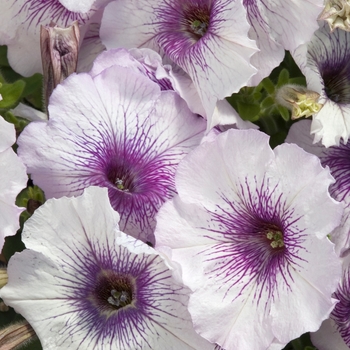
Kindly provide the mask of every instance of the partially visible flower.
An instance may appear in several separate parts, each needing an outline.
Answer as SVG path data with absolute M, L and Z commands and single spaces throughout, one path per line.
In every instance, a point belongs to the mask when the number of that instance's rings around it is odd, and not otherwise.
M 321 140 L 323 145 L 327 147 L 334 145 L 339 145 L 340 139 L 347 143 L 350 133 L 350 33 L 338 29 L 331 33 L 327 25 L 323 24 L 321 28 L 317 30 L 309 43 L 301 46 L 296 50 L 292 54 L 296 62 L 305 76 L 307 81 L 307 88 L 320 94 L 319 103 L 324 105 L 319 112 L 314 114 L 310 132 L 315 135 L 314 141 L 317 142 Z
M 323 11 L 318 18 L 321 20 L 325 20 L 329 25 L 331 32 L 332 32 L 337 28 L 342 29 L 340 30 L 350 31 L 350 0 L 325 0 L 325 6 Z
M 116 349 L 120 350 L 137 349 L 163 349 L 176 350 L 213 349 L 214 345 L 210 344 L 195 333 L 187 308 L 188 298 L 188 291 L 173 275 L 172 271 L 163 259 L 156 251 L 145 244 L 119 231 L 118 225 L 119 215 L 110 206 L 106 189 L 89 188 L 79 198 L 65 198 L 48 200 L 25 224 L 22 237 L 28 250 L 16 254 L 11 258 L 8 269 L 9 275 L 9 282 L 0 292 L 1 297 L 31 324 L 38 336 L 44 349 Z
M 333 295 L 338 301 L 328 320 L 324 321 L 320 329 L 311 335 L 314 346 L 315 344 L 319 350 L 350 350 L 350 273 L 350 268 L 349 261 L 350 255 L 348 255 L 342 260 L 343 268 L 342 278 L 335 293 Z
M 255 43 L 248 38 L 249 26 L 246 17 L 246 12 L 240 0 L 229 1 L 225 0 L 204 1 L 196 0 L 185 1 L 179 0 L 172 1 L 154 0 L 118 0 L 110 3 L 105 9 L 101 25 L 101 39 L 107 48 L 126 47 L 149 47 L 165 56 L 185 71 L 191 77 L 207 116 L 211 116 L 218 100 L 222 100 L 245 85 L 256 70 L 250 64 L 250 58 L 257 50 Z
M 333 250 L 333 245 L 326 236 L 338 225 L 343 211 L 342 205 L 331 198 L 327 187 L 334 181 L 327 169 L 322 168 L 318 159 L 294 145 L 283 144 L 272 151 L 268 143 L 268 136 L 253 130 L 230 130 L 217 136 L 213 142 L 203 143 L 181 161 L 177 171 L 176 184 L 178 196 L 164 204 L 157 215 L 156 248 L 180 265 L 184 282 L 193 292 L 190 297 L 189 309 L 197 332 L 210 341 L 215 342 L 225 349 L 244 349 L 265 350 L 276 343 L 284 344 L 308 331 L 316 331 L 334 308 L 335 301 L 331 296 L 335 290 L 341 274 L 340 262 Z M 303 164 L 299 168 L 294 164 Z
M 262 79 L 268 76 L 274 68 L 278 66 L 284 58 L 285 50 L 295 50 L 298 46 L 307 42 L 310 40 L 314 32 L 318 29 L 317 18 L 322 8 L 323 0 L 296 0 L 292 1 L 278 0 L 242 0 L 247 12 L 247 17 L 251 27 L 249 34 L 250 38 L 256 40 L 259 51 L 252 56 L 251 62 L 258 70 L 249 83 L 251 85 L 258 85 Z
M 49 122 L 33 122 L 26 127 L 20 136 L 18 153 L 27 166 L 34 182 L 43 189 L 47 198 L 78 195 L 88 186 L 95 185 L 108 188 L 112 207 L 121 214 L 121 230 L 145 241 L 154 242 L 153 232 L 155 224 L 154 217 L 161 205 L 175 194 L 174 174 L 180 160 L 190 151 L 200 143 L 205 131 L 206 123 L 202 118 L 190 112 L 185 102 L 173 91 L 161 91 L 159 86 L 137 70 L 137 66 L 126 68 L 112 64 L 107 55 L 104 60 L 99 60 L 94 69 L 89 73 L 73 74 L 55 89 L 51 97 L 49 108 L 50 118 Z M 139 67 L 141 63 L 135 62 Z
M 1 0 L 0 23 L 0 45 L 8 45 L 8 56 L 9 62 L 12 68 L 23 76 L 29 76 L 33 74 L 42 72 L 40 52 L 40 25 L 49 25 L 53 22 L 60 27 L 67 27 L 77 20 L 81 29 L 81 39 L 83 39 L 87 30 L 89 29 L 89 23 L 94 21 L 94 16 L 98 16 L 98 11 L 102 4 L 93 0 L 84 1 L 76 0 L 23 0 L 19 1 L 11 0 Z
M 16 142 L 15 126 L 7 122 L 0 116 L 0 252 L 4 244 L 4 240 L 6 236 L 14 235 L 19 227 L 19 215 L 25 208 L 19 208 L 15 205 L 15 201 L 18 194 L 26 185 L 27 181 L 26 169 L 24 165 L 14 152 L 11 147 Z
M 324 147 L 321 143 L 313 143 L 312 137 L 310 134 L 311 121 L 303 120 L 292 125 L 287 136 L 286 141 L 288 143 L 294 143 L 301 147 L 308 152 L 317 155 L 324 167 L 329 167 L 332 175 L 336 181 L 330 187 L 330 193 L 333 198 L 344 204 L 344 212 L 341 223 L 331 234 L 331 240 L 335 243 L 336 252 L 342 256 L 348 253 L 350 248 L 350 142 L 345 144 L 341 141 L 338 146 L 332 146 L 328 148 Z

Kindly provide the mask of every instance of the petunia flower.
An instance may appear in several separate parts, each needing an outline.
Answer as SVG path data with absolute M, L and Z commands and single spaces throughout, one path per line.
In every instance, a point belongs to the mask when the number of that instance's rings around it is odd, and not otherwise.
M 314 33 L 318 28 L 317 19 L 322 9 L 323 0 L 297 0 L 291 1 L 277 0 L 243 0 L 243 4 L 246 9 L 247 17 L 251 27 L 249 33 L 250 38 L 256 40 L 259 51 L 253 55 L 251 62 L 258 70 L 249 83 L 249 85 L 258 85 L 262 79 L 269 75 L 273 69 L 281 63 L 285 54 L 285 50 L 294 50 L 300 45 L 309 41 Z
M 83 195 L 77 198 L 65 198 L 48 200 L 26 223 L 22 235 L 23 241 L 28 249 L 13 256 L 8 266 L 9 282 L 0 292 L 5 302 L 26 318 L 37 334 L 44 349 L 121 349 L 171 349 L 176 350 L 213 349 L 214 347 L 195 333 L 187 310 L 188 292 L 176 278 L 167 264 L 155 250 L 145 244 L 119 231 L 118 225 L 119 215 L 110 206 L 106 189 L 93 187 L 86 190 Z
M 174 1 L 152 0 L 118 0 L 110 3 L 106 6 L 102 20 L 100 33 L 103 44 L 108 48 L 123 47 L 127 48 L 140 47 L 150 47 L 183 69 L 191 78 L 206 112 L 206 116 L 211 116 L 218 100 L 222 100 L 246 85 L 251 76 L 255 73 L 255 69 L 250 65 L 250 58 L 257 50 L 255 43 L 247 37 L 249 28 L 244 7 L 239 0 L 229 1 L 225 0 L 203 1 L 196 0 L 186 1 L 178 0 Z
M 333 309 L 336 301 L 330 297 L 335 290 L 341 274 L 340 262 L 333 250 L 333 245 L 326 236 L 339 224 L 343 209 L 341 204 L 332 199 L 328 192 L 328 187 L 333 181 L 328 169 L 322 168 L 318 159 L 294 145 L 283 144 L 272 151 L 268 143 L 268 136 L 255 130 L 230 130 L 217 136 L 214 141 L 203 143 L 186 157 L 179 165 L 176 177 L 177 196 L 162 207 L 157 216 L 156 247 L 181 267 L 183 281 L 193 292 L 190 297 L 189 309 L 197 332 L 205 338 L 220 345 L 225 349 L 266 349 L 275 344 L 284 344 L 308 331 L 317 330 Z
M 0 19 L 0 45 L 8 45 L 8 56 L 9 62 L 12 68 L 23 76 L 29 76 L 33 74 L 42 72 L 40 50 L 40 27 L 54 23 L 60 27 L 67 27 L 77 20 L 80 27 L 82 41 L 89 28 L 89 24 L 96 21 L 95 16 L 100 17 L 99 11 L 104 3 L 100 1 L 90 0 L 85 1 L 75 0 L 22 0 L 18 1 L 10 0 L 2 0 L 1 4 Z M 81 59 L 87 59 L 84 54 Z M 88 57 L 91 54 L 87 53 Z
M 7 236 L 14 235 L 19 228 L 19 215 L 24 209 L 16 206 L 15 201 L 17 196 L 22 189 L 26 187 L 27 179 L 26 169 L 24 165 L 14 152 L 11 147 L 16 142 L 16 135 L 14 126 L 6 121 L 0 116 L 0 253 L 4 243 L 5 237 Z
M 33 122 L 27 126 L 20 136 L 18 153 L 28 168 L 34 182 L 43 189 L 47 198 L 78 195 L 88 186 L 95 185 L 108 188 L 112 207 L 121 214 L 121 230 L 138 238 L 153 243 L 154 217 L 162 203 L 175 194 L 174 175 L 178 163 L 189 151 L 199 144 L 204 134 L 206 123 L 202 118 L 190 112 L 185 102 L 173 91 L 162 91 L 158 85 L 133 68 L 128 68 L 112 65 L 106 60 L 104 70 L 100 59 L 92 72 L 72 75 L 56 88 L 51 98 L 49 108 L 50 118 L 48 122 Z
M 316 332 L 311 334 L 311 338 L 314 345 L 316 345 L 319 350 L 346 350 L 350 349 L 350 319 L 349 315 L 350 305 L 350 259 L 349 261 L 350 256 L 348 253 L 342 260 L 343 268 L 342 277 L 336 291 L 333 296 L 338 302 L 331 314 L 329 319 L 323 322 L 321 328 Z
M 350 33 L 337 29 L 331 33 L 327 25 L 323 24 L 315 33 L 310 42 L 306 45 L 302 45 L 292 53 L 295 60 L 302 72 L 306 77 L 308 89 L 320 94 L 319 103 L 324 105 L 318 113 L 314 114 L 311 129 L 315 142 L 322 141 L 322 144 L 327 147 L 334 145 L 339 145 L 341 138 L 346 144 L 350 134 Z
M 344 204 L 344 212 L 341 223 L 331 234 L 331 240 L 335 243 L 336 252 L 342 256 L 348 253 L 350 248 L 350 142 L 344 144 L 341 140 L 339 145 L 327 148 L 320 143 L 313 143 L 313 139 L 310 133 L 311 121 L 307 120 L 302 120 L 292 125 L 285 142 L 291 143 L 295 143 L 306 151 L 315 155 L 320 159 L 321 163 L 324 167 L 329 166 L 332 175 L 336 181 L 330 187 L 330 193 L 333 198 Z

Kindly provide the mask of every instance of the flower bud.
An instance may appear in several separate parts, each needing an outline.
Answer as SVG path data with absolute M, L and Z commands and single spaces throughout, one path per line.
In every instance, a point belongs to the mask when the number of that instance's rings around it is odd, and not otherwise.
M 5 268 L 0 268 L 0 288 L 1 288 L 5 285 L 7 284 L 8 280 L 7 269 Z
M 36 339 L 36 335 L 33 329 L 26 320 L 18 323 L 14 324 L 0 330 L 0 350 L 9 350 L 14 349 L 31 341 L 32 340 Z
M 78 56 L 78 52 L 80 35 L 78 21 L 74 21 L 72 25 L 67 28 L 61 28 L 52 23 L 47 27 L 41 26 L 40 40 L 41 46 L 41 53 L 43 69 L 44 83 L 44 97 L 46 106 L 48 105 L 49 97 L 56 86 L 71 74 L 76 71 Z
M 319 16 L 318 19 L 328 21 L 329 26 L 332 33 L 336 28 L 339 28 L 346 31 L 350 31 L 350 2 L 347 0 L 326 0 L 325 8 Z
M 323 105 L 317 102 L 320 95 L 316 92 L 309 90 L 305 87 L 299 85 L 291 84 L 287 84 L 278 89 L 275 98 L 277 103 L 289 109 L 292 113 L 291 120 L 298 119 L 302 117 L 308 117 L 320 111 Z

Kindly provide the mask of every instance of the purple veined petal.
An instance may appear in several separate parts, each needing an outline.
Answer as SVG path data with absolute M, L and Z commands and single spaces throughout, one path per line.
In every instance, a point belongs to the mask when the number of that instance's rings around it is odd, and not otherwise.
M 168 57 L 191 77 L 199 95 L 207 115 L 212 116 L 217 101 L 236 92 L 245 85 L 251 76 L 256 72 L 249 62 L 251 57 L 257 50 L 253 41 L 248 38 L 249 25 L 246 19 L 245 9 L 239 1 L 218 0 L 211 2 L 193 0 L 189 2 L 175 1 L 177 2 L 142 0 L 144 1 L 117 1 L 108 5 L 104 14 L 101 27 L 101 37 L 103 42 L 108 48 L 117 47 L 149 47 Z M 125 15 L 131 11 L 138 14 L 131 19 Z M 117 36 L 112 33 L 123 32 L 123 36 Z
M 311 128 L 311 133 L 315 135 L 315 142 L 321 141 L 327 147 L 339 144 L 341 138 L 346 144 L 349 136 L 350 124 L 349 112 L 350 96 L 350 85 L 349 81 L 350 73 L 349 61 L 350 53 L 350 33 L 340 30 L 336 30 L 332 33 L 330 33 L 328 26 L 324 23 L 315 33 L 312 39 L 307 45 L 303 45 L 291 53 L 305 76 L 307 81 L 308 89 L 315 91 L 320 94 L 319 103 L 323 104 L 323 108 L 314 116 Z
M 350 183 L 349 179 L 350 169 L 350 163 L 349 159 L 350 155 L 350 147 L 349 143 L 345 144 L 342 142 L 337 146 L 325 147 L 319 143 L 313 143 L 312 138 L 309 132 L 311 123 L 309 120 L 304 120 L 296 123 L 292 126 L 286 139 L 286 142 L 295 143 L 310 153 L 317 155 L 324 167 L 329 167 L 332 175 L 335 179 L 335 183 L 331 184 L 330 189 L 330 194 L 337 200 L 343 203 L 344 207 L 344 212 L 341 223 L 331 234 L 331 238 L 335 245 L 336 253 L 342 256 L 347 253 L 347 252 L 350 247 L 350 215 L 349 217 L 350 209 Z
M 79 52 L 77 68 L 77 72 L 86 72 L 90 71 L 93 65 L 94 60 L 107 48 L 103 45 L 99 36 L 99 31 L 101 22 L 101 18 L 103 11 L 99 9 L 92 17 L 86 33 L 79 49 Z
M 180 162 L 176 177 L 177 196 L 162 207 L 157 216 L 156 247 L 181 267 L 184 283 L 192 290 L 189 307 L 197 333 L 227 349 L 266 349 L 277 342 L 284 345 L 309 330 L 315 331 L 329 315 L 335 304 L 332 294 L 335 290 L 341 274 L 340 262 L 334 251 L 334 246 L 326 236 L 339 224 L 343 210 L 342 205 L 331 198 L 328 192 L 328 186 L 333 180 L 328 170 L 323 168 L 316 157 L 305 152 L 294 145 L 281 145 L 273 151 L 269 149 L 267 136 L 253 130 L 230 130 L 217 136 L 215 140 L 202 144 Z M 307 168 L 295 168 L 299 162 L 307 164 Z M 297 315 L 300 304 L 305 313 Z M 192 178 L 195 170 L 199 185 Z M 323 272 L 330 284 L 324 284 Z M 255 151 L 262 150 L 263 160 Z M 326 262 L 321 256 L 329 256 Z M 285 318 L 285 314 L 295 315 Z M 309 172 L 315 180 L 311 181 Z M 223 152 L 229 148 L 232 152 Z M 176 232 L 176 241 L 172 238 Z
M 266 17 L 271 31 L 271 35 L 287 50 L 294 50 L 299 46 L 309 41 L 313 34 L 318 28 L 317 19 L 323 8 L 323 0 L 299 0 L 290 2 L 286 2 L 282 0 L 275 1 L 271 0 L 264 1 L 258 0 L 245 0 L 248 2 L 259 2 L 260 11 L 264 11 Z M 300 23 L 306 23 L 308 24 L 300 27 Z
M 317 19 L 322 9 L 323 0 L 315 0 L 307 1 L 299 0 L 291 2 L 279 1 L 244 0 L 243 3 L 247 11 L 248 20 L 251 26 L 250 34 L 250 38 L 255 40 L 260 51 L 253 55 L 251 62 L 258 70 L 257 74 L 253 77 L 249 83 L 251 85 L 258 85 L 260 81 L 271 73 L 272 69 L 278 66 L 283 59 L 284 55 L 284 50 L 294 50 L 300 45 L 309 41 L 314 33 L 318 28 Z M 308 22 L 307 26 L 299 26 L 302 23 Z
M 55 347 L 73 349 L 148 349 L 163 348 L 176 350 L 213 349 L 214 345 L 210 344 L 195 333 L 187 308 L 188 292 L 173 276 L 167 264 L 155 250 L 118 230 L 119 215 L 110 206 L 106 189 L 96 188 L 89 188 L 79 198 L 65 198 L 48 200 L 26 223 L 23 233 L 23 240 L 29 249 L 12 257 L 8 267 L 9 283 L 0 292 L 7 304 L 12 306 L 28 320 L 41 340 L 43 348 Z
M 47 198 L 81 194 L 84 188 L 94 185 L 108 188 L 112 207 L 121 214 L 121 229 L 137 238 L 153 243 L 154 217 L 160 206 L 175 194 L 174 175 L 178 163 L 186 154 L 199 144 L 204 134 L 205 121 L 189 111 L 185 103 L 175 92 L 167 91 L 161 92 L 159 86 L 141 74 L 120 66 L 114 66 L 106 69 L 95 76 L 83 73 L 69 77 L 64 83 L 57 87 L 51 98 L 49 107 L 50 119 L 48 123 L 31 123 L 23 132 L 18 140 L 20 157 L 25 161 L 35 183 L 43 189 Z
M 246 7 L 248 20 L 251 26 L 249 33 L 250 38 L 255 40 L 260 50 L 254 54 L 251 59 L 252 65 L 258 69 L 257 73 L 252 77 L 248 85 L 255 86 L 259 84 L 261 80 L 269 75 L 271 71 L 281 63 L 285 54 L 284 49 L 281 44 L 276 41 L 272 36 L 271 29 L 265 14 L 263 4 L 258 0 L 244 0 L 242 4 Z
M 345 343 L 349 348 L 350 344 L 349 314 L 350 296 L 349 292 L 350 288 L 349 259 L 350 257 L 347 251 L 347 253 L 342 260 L 343 266 L 343 271 L 341 280 L 335 293 L 334 292 L 334 297 L 338 302 L 335 307 L 330 316 L 331 322 L 324 326 L 326 326 L 324 331 L 328 333 L 330 337 L 329 341 L 325 344 L 339 344 L 339 348 L 343 350 Z M 331 332 L 338 334 L 330 335 Z M 321 334 L 317 336 L 322 336 L 322 332 Z

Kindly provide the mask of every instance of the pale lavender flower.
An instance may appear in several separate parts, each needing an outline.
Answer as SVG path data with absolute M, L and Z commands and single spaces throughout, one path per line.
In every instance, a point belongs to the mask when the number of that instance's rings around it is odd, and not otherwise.
M 305 76 L 307 81 L 307 88 L 316 92 L 321 95 L 318 102 L 324 106 L 318 113 L 314 114 L 311 127 L 311 134 L 314 134 L 314 142 L 321 141 L 323 145 L 327 147 L 335 145 L 339 145 L 341 138 L 346 144 L 350 134 L 350 33 L 337 29 L 331 33 L 329 27 L 324 23 L 315 33 L 313 37 L 309 43 L 301 46 L 296 50 L 292 54 L 296 62 Z
M 311 122 L 310 120 L 302 120 L 292 125 L 285 142 L 294 143 L 301 147 L 308 152 L 314 154 L 320 159 L 321 163 L 324 167 L 329 166 L 332 175 L 336 181 L 330 187 L 330 193 L 332 197 L 344 204 L 344 212 L 341 223 L 331 234 L 331 238 L 336 246 L 336 252 L 342 256 L 347 253 L 350 248 L 350 142 L 346 143 L 340 142 L 338 146 L 332 146 L 327 148 L 320 143 L 313 143 L 313 138 L 310 134 Z
M 129 68 L 113 65 L 106 58 L 104 65 L 100 59 L 91 72 L 72 75 L 56 88 L 51 97 L 49 108 L 50 118 L 48 122 L 33 122 L 27 126 L 20 136 L 18 153 L 27 166 L 34 182 L 43 189 L 47 198 L 82 194 L 83 189 L 91 185 L 96 185 L 108 188 L 112 207 L 121 214 L 121 230 L 143 240 L 153 242 L 154 217 L 160 206 L 175 194 L 174 175 L 178 163 L 189 151 L 199 144 L 204 134 L 206 123 L 202 118 L 190 112 L 185 102 L 173 91 L 161 91 L 160 87 L 133 66 Z
M 10 260 L 8 268 L 9 282 L 0 292 L 1 298 L 26 318 L 37 334 L 44 349 L 116 349 L 120 350 L 137 349 L 151 350 L 158 349 L 178 350 L 213 349 L 214 345 L 210 344 L 195 333 L 187 308 L 188 292 L 176 278 L 170 268 L 157 252 L 145 244 L 119 231 L 118 225 L 119 215 L 110 206 L 106 189 L 96 188 L 89 188 L 79 198 L 64 198 L 48 200 L 25 224 L 22 236 L 23 241 L 28 249 L 20 253 L 16 253 Z
M 294 145 L 283 144 L 272 151 L 268 143 L 268 136 L 255 130 L 230 130 L 217 136 L 214 142 L 205 142 L 183 159 L 178 168 L 176 178 L 176 187 L 179 195 L 162 206 L 157 216 L 156 239 L 156 248 L 180 265 L 184 282 L 193 292 L 190 297 L 189 309 L 197 332 L 210 341 L 215 342 L 225 349 L 245 349 L 264 350 L 276 344 L 284 345 L 304 332 L 317 330 L 333 309 L 336 301 L 331 297 L 337 286 L 341 272 L 340 262 L 335 253 L 333 245 L 326 236 L 339 224 L 343 209 L 341 204 L 330 197 L 327 187 L 334 181 L 327 169 L 322 168 L 318 159 Z
M 101 25 L 101 40 L 109 48 L 124 47 L 128 48 L 139 47 L 149 47 L 165 56 L 185 71 L 191 78 L 197 90 L 207 116 L 211 116 L 218 100 L 222 100 L 245 85 L 256 70 L 250 65 L 250 56 L 257 51 L 255 43 L 248 38 L 249 25 L 246 18 L 246 13 L 241 1 L 237 0 L 230 1 L 226 0 L 203 1 L 195 0 L 186 1 L 180 0 L 173 1 L 155 0 L 119 0 L 110 3 L 105 9 Z
M 11 147 L 16 142 L 16 135 L 14 125 L 7 122 L 0 116 L 0 252 L 4 244 L 4 241 L 6 236 L 14 235 L 19 228 L 19 215 L 24 209 L 16 206 L 15 203 L 16 198 L 20 191 L 26 186 L 27 178 L 26 169 L 24 165 L 14 152 Z

